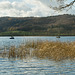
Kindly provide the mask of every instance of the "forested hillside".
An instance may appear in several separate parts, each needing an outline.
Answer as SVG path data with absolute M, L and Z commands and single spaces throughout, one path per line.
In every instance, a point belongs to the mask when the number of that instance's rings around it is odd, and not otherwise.
M 0 35 L 11 35 L 11 33 L 14 35 L 59 35 L 57 34 L 64 35 L 75 35 L 75 15 L 71 15 L 66 14 L 57 16 L 41 17 L 0 17 Z

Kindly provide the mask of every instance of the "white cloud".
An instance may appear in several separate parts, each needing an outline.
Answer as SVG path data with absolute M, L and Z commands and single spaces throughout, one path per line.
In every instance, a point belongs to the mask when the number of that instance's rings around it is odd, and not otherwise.
M 8 16 L 21 17 L 19 16 L 23 17 L 32 16 L 38 16 L 36 17 L 43 16 L 47 16 L 61 14 L 66 13 L 65 11 L 59 12 L 59 13 L 49 8 L 50 0 L 21 0 L 20 2 L 17 0 L 14 1 L 14 0 L 11 2 L 8 0 L 4 0 L 0 1 L 0 16 Z M 73 11 L 69 10 L 67 13 L 75 13 L 75 9 L 71 10 Z M 56 4 L 57 3 L 54 4 L 55 6 Z M 52 4 L 54 3 L 50 3 Z M 54 0 L 54 1 L 55 1 L 56 0 Z
M 10 2 L 8 1 L 2 1 L 4 2 L 0 2 L 0 9 L 8 9 L 12 8 L 12 6 Z

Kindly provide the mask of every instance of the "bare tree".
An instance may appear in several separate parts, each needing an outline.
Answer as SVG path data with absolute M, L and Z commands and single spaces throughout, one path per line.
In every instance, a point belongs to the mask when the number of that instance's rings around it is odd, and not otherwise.
M 75 0 L 73 0 L 68 4 L 64 4 L 65 1 L 68 1 L 66 0 L 55 0 L 58 2 L 56 3 L 60 3 L 59 4 L 58 8 L 56 5 L 55 7 L 50 5 L 50 9 L 51 8 L 55 10 L 62 10 L 67 8 L 71 8 L 74 4 Z M 52 1 L 54 0 L 50 0 Z

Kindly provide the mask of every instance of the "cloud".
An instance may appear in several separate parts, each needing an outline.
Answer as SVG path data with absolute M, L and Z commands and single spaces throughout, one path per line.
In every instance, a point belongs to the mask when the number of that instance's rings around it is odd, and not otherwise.
M 0 16 L 8 16 L 21 17 L 29 17 L 27 16 L 31 17 L 29 16 L 42 17 L 40 16 L 44 17 L 42 16 L 48 16 L 62 14 L 66 13 L 65 11 L 59 12 L 53 10 L 49 8 L 49 4 L 53 4 L 53 3 L 54 2 L 50 3 L 50 0 L 20 0 L 22 1 L 18 0 L 10 0 L 12 1 L 8 0 L 1 0 L 3 1 L 0 0 Z M 67 13 L 75 13 L 75 9 L 71 10 L 73 11 L 69 10 Z M 56 5 L 56 1 L 54 4 L 55 5 Z
M 10 2 L 8 1 L 2 1 L 4 2 L 0 2 L 0 9 L 8 9 L 12 8 L 12 6 Z

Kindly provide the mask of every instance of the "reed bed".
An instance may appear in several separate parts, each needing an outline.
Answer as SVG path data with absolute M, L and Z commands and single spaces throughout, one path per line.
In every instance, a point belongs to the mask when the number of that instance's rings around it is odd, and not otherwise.
M 53 42 L 49 41 L 46 41 L 42 42 L 44 41 L 40 41 L 38 42 L 29 42 L 25 45 L 20 45 L 19 48 L 17 48 L 14 46 L 10 47 L 8 54 L 9 59 L 10 57 L 14 57 L 15 59 L 15 57 L 19 58 L 17 57 L 22 58 L 26 58 L 27 56 L 40 58 L 41 59 L 47 59 L 45 58 L 50 59 L 57 61 L 68 59 L 75 59 L 75 42 L 61 42 L 57 41 L 55 42 L 51 41 Z
M 51 42 L 45 41 L 46 42 L 41 42 L 41 44 L 38 44 L 37 49 L 33 51 L 33 56 L 35 56 L 39 58 L 45 58 L 52 59 L 56 61 L 58 61 L 68 59 L 75 59 L 75 42 L 57 42 L 59 41 L 55 42 Z M 39 43 L 40 43 L 40 42 L 39 41 Z
M 26 45 L 20 45 L 17 49 L 15 46 L 11 46 L 9 49 L 9 51 L 5 51 L 5 49 L 2 54 L 2 57 L 15 58 L 22 58 L 20 59 L 26 58 L 26 56 L 30 54 L 30 53 L 29 49 L 24 46 Z

